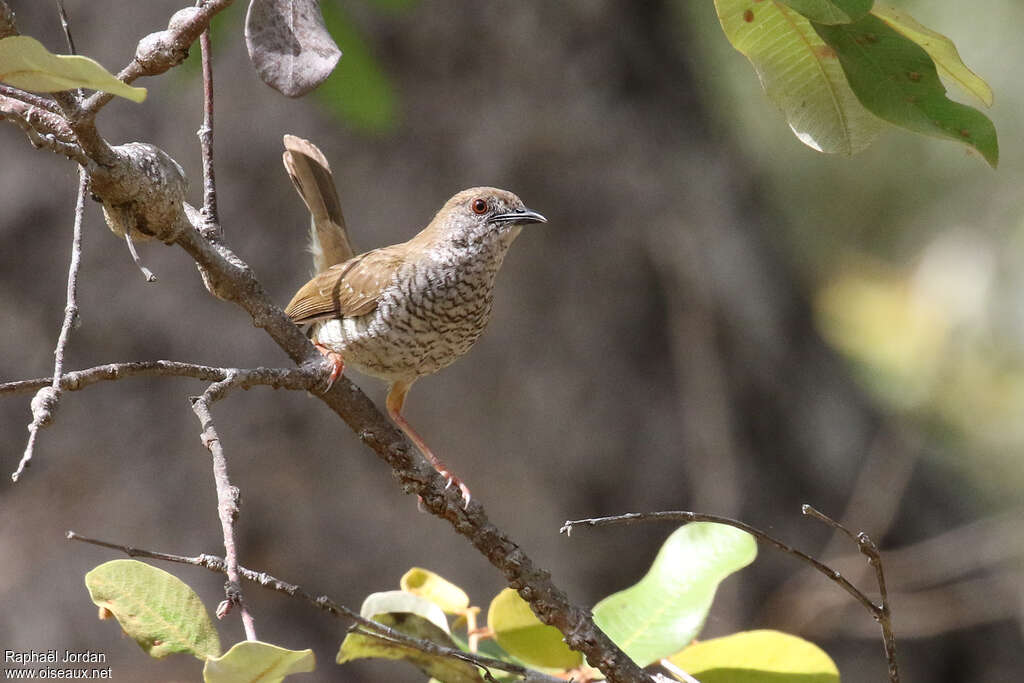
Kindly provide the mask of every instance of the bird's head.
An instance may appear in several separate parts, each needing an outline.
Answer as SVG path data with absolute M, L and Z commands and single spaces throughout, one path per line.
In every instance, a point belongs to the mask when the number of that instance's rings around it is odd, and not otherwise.
M 477 187 L 462 191 L 451 198 L 438 213 L 434 220 L 437 228 L 452 239 L 472 242 L 497 236 L 512 238 L 518 233 L 522 225 L 548 222 L 544 216 L 527 208 L 519 197 L 510 192 L 490 187 Z

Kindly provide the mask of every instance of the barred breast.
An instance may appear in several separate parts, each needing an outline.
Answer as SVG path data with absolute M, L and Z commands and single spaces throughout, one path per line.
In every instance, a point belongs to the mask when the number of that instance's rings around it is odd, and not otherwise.
M 341 318 L 321 323 L 315 334 L 319 343 L 341 354 L 346 364 L 366 374 L 390 381 L 412 381 L 419 377 L 437 372 L 468 352 L 483 332 L 491 315 L 495 278 L 508 248 L 519 231 L 517 227 L 473 243 L 462 241 L 446 241 L 402 265 L 384 289 L 375 310 L 362 316 Z

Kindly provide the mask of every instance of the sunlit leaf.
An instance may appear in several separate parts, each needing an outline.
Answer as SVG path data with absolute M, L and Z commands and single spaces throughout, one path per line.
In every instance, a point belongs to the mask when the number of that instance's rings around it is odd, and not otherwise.
M 604 599 L 593 608 L 594 622 L 640 666 L 646 666 L 679 651 L 697 636 L 707 616 L 719 583 L 730 574 L 751 563 L 756 555 L 756 543 L 751 535 L 729 526 L 707 523 L 693 523 L 681 527 L 666 540 L 648 572 L 637 584 Z
M 922 25 L 906 12 L 888 5 L 876 4 L 871 13 L 880 18 L 892 28 L 917 44 L 925 50 L 935 63 L 940 73 L 959 85 L 964 91 L 974 96 L 986 106 L 991 106 L 994 100 L 992 89 L 983 79 L 968 68 L 963 62 L 955 45 L 949 38 Z
M 855 21 L 863 16 L 871 9 L 873 0 L 776 0 L 795 10 L 810 20 L 820 23 L 829 24 L 849 23 Z
M 220 657 L 208 659 L 204 666 L 203 675 L 205 683 L 278 683 L 291 674 L 309 672 L 315 670 L 315 657 L 311 649 L 296 651 L 257 641 L 243 641 L 232 646 L 227 653 Z
M 494 633 L 495 640 L 507 652 L 530 666 L 559 669 L 572 669 L 583 662 L 581 653 L 572 650 L 565 644 L 562 633 L 554 627 L 542 623 L 534 613 L 527 602 L 513 589 L 505 588 L 493 599 L 488 610 L 487 623 Z
M 105 563 L 86 573 L 85 582 L 94 603 L 114 615 L 126 634 L 137 642 L 152 657 L 161 658 L 174 653 L 190 653 L 200 659 L 217 656 L 220 652 L 219 638 L 206 610 L 199 598 L 192 589 L 176 577 L 160 569 L 135 560 L 123 559 Z
M 412 568 L 403 575 L 400 581 L 400 585 L 403 591 L 419 596 L 439 606 L 444 612 L 453 614 L 461 612 L 469 607 L 469 597 L 462 589 L 435 573 L 421 568 Z
M 406 613 L 415 614 L 429 621 L 447 634 L 449 630 L 447 620 L 442 609 L 437 605 L 422 597 L 399 590 L 373 593 L 366 598 L 361 608 L 361 615 L 372 619 L 374 614 L 395 613 Z
M 28 36 L 10 36 L 0 40 L 0 81 L 22 89 L 41 92 L 53 92 L 85 88 L 107 92 L 137 102 L 142 102 L 146 96 L 146 89 L 127 85 L 109 72 L 97 62 L 87 57 L 75 55 L 56 55 L 50 52 L 37 40 Z
M 868 15 L 854 23 L 830 26 L 815 24 L 815 30 L 837 54 L 851 87 L 864 106 L 877 116 L 889 122 L 915 132 L 959 141 L 977 149 L 992 167 L 998 164 L 998 143 L 995 129 L 991 121 L 978 110 L 950 100 L 945 95 L 946 90 L 939 79 L 935 64 L 925 50 L 898 32 L 877 16 Z
M 767 94 L 782 111 L 791 129 L 803 143 L 821 152 L 852 155 L 868 147 L 887 124 L 866 110 L 851 89 L 835 54 L 816 33 L 808 20 L 793 10 L 776 2 L 755 2 L 751 0 L 714 0 L 722 27 L 730 43 L 750 60 Z
M 792 635 L 772 630 L 758 630 L 739 633 L 693 644 L 668 659 L 676 666 L 703 683 L 839 683 L 839 671 L 830 657 L 815 644 Z

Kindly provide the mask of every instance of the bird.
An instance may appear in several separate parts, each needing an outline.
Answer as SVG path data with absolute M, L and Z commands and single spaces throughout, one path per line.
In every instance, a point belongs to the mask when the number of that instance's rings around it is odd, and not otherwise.
M 323 154 L 311 143 L 294 136 L 285 136 L 285 165 L 295 186 L 312 215 L 310 238 L 316 274 L 296 292 L 284 311 L 295 324 L 309 325 L 312 342 L 334 365 L 328 384 L 328 389 L 347 366 L 388 383 L 386 406 L 388 415 L 448 483 L 460 489 L 466 509 L 472 497 L 469 488 L 433 452 L 405 418 L 402 411 L 410 389 L 417 380 L 445 368 L 471 349 L 491 318 L 494 281 L 508 250 L 525 225 L 548 223 L 543 215 L 527 207 L 516 194 L 493 187 L 472 187 L 452 196 L 421 231 L 405 242 L 355 254 L 350 243 L 330 169 Z

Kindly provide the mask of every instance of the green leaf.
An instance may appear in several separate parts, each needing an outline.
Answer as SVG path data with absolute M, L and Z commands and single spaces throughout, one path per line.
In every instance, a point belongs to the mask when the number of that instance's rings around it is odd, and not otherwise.
M 850 23 L 861 18 L 872 8 L 873 0 L 778 0 L 783 4 L 787 5 L 808 19 L 812 21 L 824 24 L 835 24 Z
M 856 23 L 831 26 L 815 24 L 815 30 L 827 44 L 835 50 L 852 89 L 865 107 L 880 118 L 912 131 L 962 142 L 977 149 L 992 167 L 998 164 L 998 145 L 995 127 L 986 116 L 974 108 L 949 100 L 945 95 L 946 90 L 939 79 L 935 64 L 925 50 L 898 32 L 877 16 L 867 15 Z
M 462 612 L 469 607 L 469 597 L 462 589 L 435 573 L 425 569 L 414 567 L 407 571 L 400 580 L 400 585 L 403 591 L 419 596 L 439 606 L 444 612 L 453 614 Z
M 767 94 L 783 113 L 792 131 L 803 143 L 820 152 L 852 155 L 868 147 L 887 124 L 866 110 L 851 89 L 835 54 L 816 33 L 807 19 L 780 3 L 748 0 L 715 0 L 716 9 L 723 29 L 730 43 L 750 60 Z
M 692 523 L 677 529 L 665 542 L 647 574 L 635 585 L 605 598 L 593 608 L 594 622 L 641 667 L 646 666 L 679 651 L 696 637 L 704 623 L 719 583 L 730 574 L 751 563 L 756 556 L 756 543 L 751 535 L 729 526 L 707 523 Z
M 428 640 L 448 648 L 458 648 L 448 633 L 447 622 L 440 607 L 420 597 L 401 591 L 389 591 L 372 594 L 365 600 L 361 609 L 361 615 L 414 637 Z M 464 661 L 425 653 L 407 646 L 359 633 L 349 633 L 344 640 L 335 659 L 338 664 L 361 658 L 378 658 L 408 661 L 427 675 L 449 683 L 478 683 L 482 680 L 476 667 Z
M 825 652 L 812 643 L 792 635 L 772 630 L 755 630 L 693 644 L 668 660 L 702 683 L 839 683 L 839 672 L 835 664 Z
M 366 42 L 337 2 L 323 2 L 321 9 L 326 26 L 334 39 L 344 50 L 345 56 L 331 74 L 315 92 L 315 96 L 333 114 L 355 127 L 371 133 L 382 133 L 392 130 L 397 123 L 396 96 L 391 81 L 373 56 Z
M 487 619 L 488 626 L 493 630 L 495 640 L 505 651 L 530 666 L 557 669 L 569 669 L 579 666 L 583 661 L 581 653 L 571 650 L 564 642 L 562 633 L 556 628 L 542 623 L 534 613 L 527 602 L 513 589 L 505 588 L 493 599 L 489 607 Z
M 0 81 L 22 89 L 40 92 L 53 92 L 85 88 L 104 91 L 141 103 L 146 97 L 146 89 L 127 85 L 90 58 L 74 55 L 53 55 L 37 40 L 28 36 L 11 36 L 0 40 Z
M 917 44 L 926 51 L 935 63 L 940 74 L 955 82 L 966 92 L 974 96 L 987 107 L 992 106 L 994 97 L 991 87 L 979 76 L 969 69 L 963 62 L 953 42 L 947 37 L 920 24 L 908 13 L 888 5 L 875 5 L 871 13 L 880 18 L 892 28 Z
M 203 670 L 204 683 L 278 683 L 290 674 L 308 672 L 315 670 L 315 656 L 311 649 L 296 651 L 257 641 L 244 641 L 234 645 L 221 657 L 208 659 Z
M 168 572 L 135 560 L 123 559 L 105 563 L 86 573 L 85 582 L 93 602 L 114 615 L 127 635 L 131 637 L 152 657 L 161 658 L 174 653 L 190 653 L 200 659 L 215 657 L 221 652 L 217 633 L 200 599 L 190 587 Z

